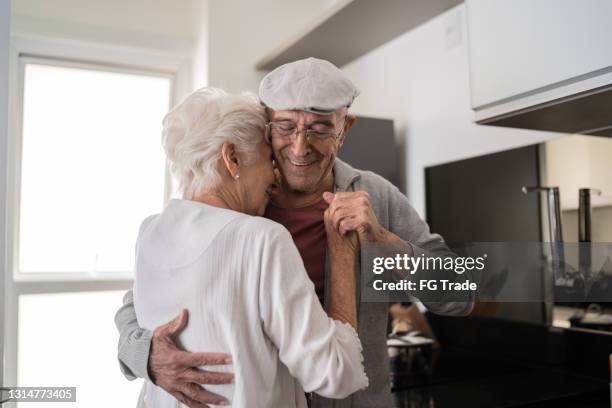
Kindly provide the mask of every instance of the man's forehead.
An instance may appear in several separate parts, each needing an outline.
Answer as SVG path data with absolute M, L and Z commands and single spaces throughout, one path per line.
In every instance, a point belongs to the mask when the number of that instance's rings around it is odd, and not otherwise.
M 330 121 L 333 122 L 338 115 L 343 109 L 337 111 L 332 114 L 327 115 L 323 115 L 305 111 L 297 110 L 279 110 L 267 109 L 269 120 L 273 120 L 286 119 L 298 122 Z

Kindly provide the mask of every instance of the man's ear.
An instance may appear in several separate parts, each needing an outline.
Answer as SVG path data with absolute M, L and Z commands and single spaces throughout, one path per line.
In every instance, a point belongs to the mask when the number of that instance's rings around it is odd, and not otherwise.
M 240 162 L 239 157 L 236 151 L 234 144 L 229 142 L 224 142 L 221 150 L 223 162 L 230 176 L 233 178 L 239 173 L 240 167 Z
M 351 115 L 347 115 L 345 120 L 344 127 L 342 134 L 338 141 L 338 148 L 340 148 L 343 144 L 346 137 L 350 129 L 354 124 L 356 121 L 356 117 Z

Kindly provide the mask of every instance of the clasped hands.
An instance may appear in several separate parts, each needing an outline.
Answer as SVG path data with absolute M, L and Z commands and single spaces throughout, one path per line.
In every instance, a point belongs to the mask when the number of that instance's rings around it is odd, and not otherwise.
M 350 232 L 354 231 L 358 235 L 360 243 L 369 242 L 381 243 L 388 242 L 397 242 L 401 239 L 380 225 L 371 204 L 369 194 L 364 191 L 359 191 L 355 192 L 340 192 L 334 193 L 324 192 L 323 199 L 330 205 L 325 213 L 326 225 L 329 221 L 331 227 L 338 232 L 341 236 L 345 236 Z

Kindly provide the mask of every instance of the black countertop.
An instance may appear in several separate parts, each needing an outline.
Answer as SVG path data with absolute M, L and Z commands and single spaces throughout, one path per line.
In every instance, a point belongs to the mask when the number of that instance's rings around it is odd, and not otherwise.
M 551 368 L 531 365 L 462 350 L 450 350 L 446 349 L 434 354 L 432 374 L 427 378 L 417 379 L 399 376 L 394 378 L 394 396 L 396 408 L 443 408 L 468 407 L 472 408 L 511 407 L 558 407 L 610 408 L 609 384 L 604 381 Z
M 608 357 L 612 352 L 612 336 L 573 331 L 561 330 L 539 325 L 477 317 L 461 318 L 442 317 L 428 314 L 428 319 L 441 344 L 440 350 L 434 353 L 431 375 L 419 378 L 403 377 L 394 377 L 393 390 L 397 408 L 448 408 L 463 407 L 476 408 L 513 407 L 536 408 L 610 408 L 610 377 Z

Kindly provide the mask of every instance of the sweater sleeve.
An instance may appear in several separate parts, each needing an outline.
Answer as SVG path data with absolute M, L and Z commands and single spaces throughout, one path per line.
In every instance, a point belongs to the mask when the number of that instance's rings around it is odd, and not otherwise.
M 262 250 L 262 257 L 259 296 L 261 318 L 265 332 L 279 350 L 279 357 L 306 392 L 314 392 L 328 398 L 344 398 L 353 393 L 368 386 L 368 380 L 363 365 L 362 347 L 356 331 L 349 325 L 329 318 L 318 301 L 313 284 L 308 277 L 301 258 L 289 233 L 280 226 L 265 241 Z
M 390 186 L 389 209 L 390 231 L 398 236 L 411 247 L 406 249 L 416 257 L 423 255 L 433 257 L 457 257 L 455 253 L 450 250 L 441 236 L 431 232 L 429 226 L 419 215 L 410 204 L 407 198 L 394 186 Z M 473 308 L 475 300 L 475 294 L 470 291 L 466 293 L 463 299 L 456 299 L 456 293 L 451 300 L 447 299 L 450 293 L 441 292 L 439 298 L 434 301 L 430 299 L 423 299 L 423 304 L 431 311 L 438 314 L 462 316 L 469 315 Z M 432 271 L 432 278 L 441 279 L 447 279 L 451 281 L 460 283 L 470 279 L 471 274 L 467 272 L 461 275 L 451 271 L 443 270 L 439 271 Z
M 118 358 L 121 371 L 128 380 L 133 380 L 137 378 L 143 378 L 150 380 L 147 367 L 152 335 L 151 331 L 141 328 L 138 323 L 133 301 L 133 293 L 131 289 L 125 295 L 123 299 L 123 304 L 117 312 L 115 316 L 115 323 L 120 335 L 118 346 Z

